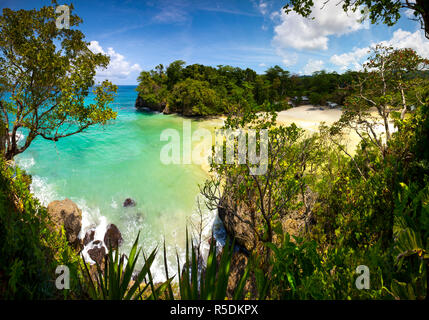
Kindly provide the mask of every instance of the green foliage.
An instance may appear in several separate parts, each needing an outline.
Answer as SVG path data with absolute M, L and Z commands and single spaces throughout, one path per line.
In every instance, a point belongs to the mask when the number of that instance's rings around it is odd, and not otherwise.
M 144 106 L 154 110 L 199 116 L 218 114 L 228 114 L 238 110 L 242 111 L 251 108 L 260 111 L 267 111 L 273 109 L 279 111 L 290 108 L 289 101 L 297 96 L 299 102 L 300 97 L 313 93 L 314 103 L 321 104 L 329 100 L 341 104 L 347 95 L 346 87 L 351 83 L 350 72 L 342 76 L 336 73 L 316 72 L 312 77 L 298 77 L 276 65 L 267 69 L 264 75 L 259 75 L 254 71 L 248 68 L 244 70 L 228 66 L 219 66 L 215 68 L 198 64 L 189 65 L 185 67 L 185 62 L 180 59 L 171 63 L 166 69 L 161 65 L 157 66 L 154 70 L 141 72 L 138 80 L 139 84 L 137 90 Z
M 106 68 L 109 62 L 109 57 L 100 53 L 93 53 L 89 48 L 89 43 L 85 42 L 83 33 L 75 28 L 83 21 L 74 14 L 70 14 L 70 29 L 56 29 L 56 16 L 55 9 L 57 4 L 55 0 L 52 5 L 40 9 L 14 11 L 8 8 L 3 9 L 3 13 L 0 17 L 0 85 L 0 106 L 1 118 L 7 128 L 1 134 L 7 134 L 0 148 L 7 159 L 11 159 L 16 155 L 25 151 L 38 136 L 53 141 L 78 133 L 95 124 L 103 124 L 116 117 L 116 113 L 106 106 L 112 101 L 117 88 L 106 80 L 94 89 L 95 103 L 85 103 L 84 99 L 95 84 L 94 79 L 97 68 Z M 18 146 L 17 141 L 18 130 L 22 130 L 26 134 L 24 143 Z M 10 94 L 10 99 L 4 99 L 4 94 Z
M 310 241 L 300 237 L 295 237 L 291 239 L 289 235 L 285 234 L 280 246 L 269 244 L 274 253 L 271 263 L 272 267 L 269 279 L 269 289 L 268 296 L 273 299 L 312 299 L 323 300 L 328 299 L 332 300 L 339 299 L 370 299 L 391 298 L 383 284 L 383 276 L 391 269 L 385 260 L 385 255 L 377 246 L 357 251 L 350 248 L 336 247 L 322 251 L 314 240 Z M 355 270 L 358 265 L 367 265 L 370 270 L 370 290 L 358 290 L 354 284 L 357 277 Z
M 88 288 L 88 292 L 91 299 L 98 300 L 140 300 L 146 297 L 143 295 L 150 289 L 150 295 L 145 299 L 156 300 L 166 291 L 170 284 L 172 277 L 155 288 L 151 274 L 150 269 L 156 255 L 157 249 L 154 249 L 147 259 L 144 255 L 144 264 L 133 280 L 132 278 L 141 250 L 138 246 L 139 235 L 138 235 L 131 249 L 129 256 L 119 255 L 118 249 L 114 251 L 110 249 L 108 254 L 104 260 L 104 272 L 98 262 L 96 265 L 97 271 L 93 278 L 88 267 L 84 262 L 85 282 Z M 147 284 L 142 283 L 147 279 Z
M 215 91 L 209 88 L 208 82 L 204 81 L 194 80 L 189 78 L 175 85 L 168 98 L 171 112 L 176 112 L 186 116 L 197 115 L 207 115 L 219 113 L 217 109 L 219 104 L 219 99 Z
M 216 254 L 216 240 L 211 241 L 207 261 L 205 267 L 201 266 L 200 256 L 198 258 L 198 250 L 191 243 L 191 248 L 189 248 L 189 243 L 187 238 L 186 255 L 186 261 L 182 269 L 180 267 L 180 262 L 177 255 L 178 273 L 181 277 L 179 281 L 180 295 L 180 299 L 185 300 L 225 300 L 227 297 L 227 290 L 230 271 L 230 266 L 234 249 L 234 241 L 232 244 L 227 240 L 219 259 Z M 243 289 L 249 273 L 249 266 L 248 264 L 243 275 L 238 281 L 233 297 L 233 299 L 240 299 L 242 296 Z
M 75 298 L 81 296 L 81 290 L 78 284 L 78 272 L 79 258 L 72 248 L 68 245 L 64 232 L 60 234 L 52 231 L 53 227 L 48 218 L 46 210 L 29 191 L 28 177 L 17 167 L 11 167 L 2 159 L 0 165 L 0 255 L 0 299 L 50 299 Z M 58 291 L 55 286 L 55 270 L 58 265 L 67 265 L 70 270 L 70 290 Z

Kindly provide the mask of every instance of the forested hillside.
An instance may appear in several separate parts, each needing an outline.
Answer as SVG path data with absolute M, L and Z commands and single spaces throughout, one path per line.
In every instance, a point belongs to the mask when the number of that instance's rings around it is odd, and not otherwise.
M 311 76 L 301 76 L 295 75 L 277 65 L 266 70 L 264 74 L 260 75 L 250 68 L 243 69 L 230 66 L 220 66 L 214 67 L 195 64 L 185 66 L 184 60 L 173 61 L 166 69 L 161 63 L 153 70 L 141 72 L 138 79 L 139 85 L 137 89 L 139 96 L 136 107 L 149 109 L 167 113 L 177 113 L 189 116 L 199 116 L 225 114 L 235 109 L 250 107 L 255 111 L 264 110 L 272 110 L 281 111 L 301 103 L 310 103 L 316 105 L 322 105 L 331 102 L 341 105 L 348 94 L 350 86 L 357 73 L 352 71 L 341 74 L 335 72 L 329 73 L 324 71 L 316 72 Z

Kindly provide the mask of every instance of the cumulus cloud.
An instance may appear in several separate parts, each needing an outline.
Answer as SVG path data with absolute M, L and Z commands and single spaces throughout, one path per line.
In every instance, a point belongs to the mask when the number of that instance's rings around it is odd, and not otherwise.
M 386 41 L 380 42 L 384 45 L 388 45 L 400 49 L 405 48 L 409 48 L 413 49 L 421 56 L 425 58 L 429 58 L 429 43 L 426 38 L 422 30 L 418 30 L 413 33 L 405 30 L 399 29 L 394 32 L 392 39 Z
M 425 58 L 429 58 L 429 45 L 422 31 L 418 30 L 413 33 L 399 29 L 393 33 L 392 39 L 379 42 L 385 46 L 391 46 L 397 49 L 409 48 L 413 49 L 421 56 Z M 330 58 L 330 62 L 339 67 L 342 72 L 348 69 L 353 70 L 360 70 L 362 64 L 366 61 L 370 51 L 375 45 L 375 44 L 370 45 L 370 46 L 362 48 L 355 48 L 350 52 L 339 55 L 335 55 Z
M 349 69 L 356 71 L 361 69 L 362 61 L 364 59 L 368 56 L 370 50 L 369 46 L 364 48 L 354 48 L 354 50 L 348 53 L 341 54 L 339 55 L 335 54 L 330 58 L 330 62 L 339 67 L 341 71 L 345 71 Z
M 304 67 L 302 71 L 302 74 L 306 75 L 310 75 L 314 72 L 323 70 L 324 66 L 324 62 L 321 60 L 319 60 L 309 59 L 307 64 Z
M 114 79 L 124 79 L 128 77 L 131 73 L 135 72 L 139 72 L 143 69 L 137 64 L 132 64 L 126 60 L 124 56 L 118 53 L 111 47 L 109 47 L 106 52 L 99 43 L 98 41 L 91 41 L 89 47 L 92 52 L 97 53 L 107 54 L 110 58 L 110 63 L 106 69 L 101 69 L 97 70 L 97 77 L 101 78 Z
M 324 5 L 324 0 L 314 0 L 315 4 L 310 19 L 304 18 L 293 12 L 286 14 L 283 10 L 279 13 L 272 14 L 271 18 L 278 21 L 278 25 L 274 28 L 275 34 L 273 41 L 276 46 L 286 48 L 293 48 L 301 50 L 328 50 L 329 36 L 338 36 L 354 32 L 361 29 L 368 28 L 369 23 L 361 23 L 362 16 L 359 11 L 353 12 L 344 12 L 341 5 L 336 5 L 336 1 L 330 1 Z

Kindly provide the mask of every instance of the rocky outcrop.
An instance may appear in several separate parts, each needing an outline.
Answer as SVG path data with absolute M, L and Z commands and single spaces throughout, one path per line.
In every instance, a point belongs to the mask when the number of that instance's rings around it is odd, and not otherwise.
M 67 199 L 60 201 L 54 201 L 50 203 L 47 208 L 48 215 L 53 223 L 56 230 L 60 230 L 63 225 L 66 237 L 69 243 L 75 246 L 79 246 L 79 241 L 78 236 L 81 228 L 82 222 L 82 212 L 74 202 L 69 199 Z
M 135 108 L 140 111 L 151 111 L 164 112 L 164 109 L 165 111 L 167 105 L 165 102 L 159 103 L 153 103 L 143 99 L 143 98 L 138 95 L 135 104 Z
M 255 225 L 254 221 L 261 221 L 262 218 L 258 215 L 258 209 L 255 202 L 256 200 L 252 202 L 237 201 L 228 194 L 224 193 L 218 206 L 218 214 L 220 219 L 223 223 L 226 232 L 228 236 L 235 239 L 237 244 L 252 252 L 258 245 L 256 236 L 252 225 Z M 288 233 L 292 236 L 297 236 L 304 231 L 310 231 L 311 227 L 314 223 L 313 208 L 317 199 L 317 194 L 307 187 L 304 192 L 304 195 L 299 194 L 294 201 L 303 203 L 303 205 L 297 209 L 291 210 L 284 214 L 280 222 L 284 233 Z M 269 206 L 265 203 L 265 207 Z
M 117 227 L 117 226 L 113 224 L 109 224 L 107 227 L 106 232 L 104 236 L 104 243 L 107 248 L 117 249 L 122 243 L 123 239 L 121 233 Z
M 256 238 L 254 230 L 251 227 L 246 221 L 250 222 L 251 217 L 256 214 L 256 207 L 249 207 L 243 203 L 238 204 L 225 194 L 222 198 L 218 207 L 218 214 L 224 225 L 226 232 L 231 238 L 235 238 L 236 243 L 251 252 L 256 246 Z

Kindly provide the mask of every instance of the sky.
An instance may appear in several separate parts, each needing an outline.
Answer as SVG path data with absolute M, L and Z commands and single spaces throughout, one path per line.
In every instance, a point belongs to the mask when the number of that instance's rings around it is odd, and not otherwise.
M 137 83 L 137 77 L 142 70 L 150 70 L 160 63 L 166 66 L 173 61 L 180 59 L 189 64 L 197 63 L 211 66 L 224 65 L 245 68 L 249 67 L 262 74 L 268 67 L 278 65 L 294 74 L 307 75 L 320 70 L 343 72 L 347 70 L 358 70 L 367 57 L 370 47 L 380 42 L 400 48 L 411 47 L 424 57 L 429 58 L 429 40 L 425 39 L 419 23 L 409 19 L 411 12 L 404 10 L 401 18 L 395 26 L 389 27 L 383 24 L 373 25 L 367 22 L 360 23 L 361 13 L 344 12 L 336 0 L 332 0 L 323 6 L 324 0 L 316 0 L 313 12 L 314 19 L 305 19 L 294 13 L 287 15 L 281 9 L 287 1 L 267 0 L 127 0 L 73 0 L 74 12 L 83 19 L 83 23 L 78 27 L 85 35 L 92 51 L 108 54 L 111 59 L 108 69 L 97 71 L 97 81 L 108 79 L 117 85 L 132 85 Z M 0 9 L 8 7 L 14 10 L 39 8 L 45 5 L 51 5 L 51 0 L 0 0 Z M 58 0 L 58 4 L 69 4 L 70 0 Z

